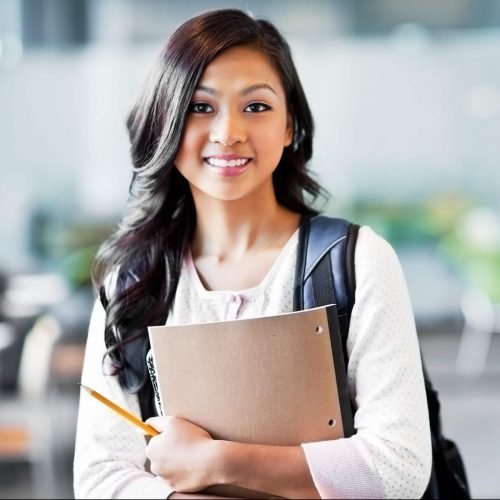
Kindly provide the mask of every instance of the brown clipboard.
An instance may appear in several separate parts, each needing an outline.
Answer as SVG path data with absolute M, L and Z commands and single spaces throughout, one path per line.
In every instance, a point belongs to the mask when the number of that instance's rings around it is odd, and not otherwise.
M 334 304 L 312 309 L 257 318 L 174 326 L 148 327 L 161 405 L 165 414 L 183 417 L 207 430 L 213 438 L 249 443 L 280 445 L 298 445 L 302 443 L 335 439 L 351 436 L 353 432 L 349 395 L 340 339 L 336 325 L 337 317 Z M 209 492 L 242 498 L 270 498 L 264 493 L 221 485 L 209 488 Z

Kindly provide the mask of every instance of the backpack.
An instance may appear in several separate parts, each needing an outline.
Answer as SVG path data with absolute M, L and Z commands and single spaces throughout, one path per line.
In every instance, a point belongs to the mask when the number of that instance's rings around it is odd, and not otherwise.
M 355 298 L 354 253 L 359 226 L 343 219 L 337 219 L 324 216 L 303 217 L 300 225 L 297 261 L 294 292 L 294 311 L 333 304 L 337 313 L 337 321 L 333 324 L 338 326 L 338 331 L 333 333 L 341 336 L 345 367 L 347 364 L 346 344 L 351 313 Z M 463 461 L 457 445 L 442 434 L 439 399 L 421 357 L 429 414 L 432 445 L 432 470 L 428 486 L 422 498 L 439 498 L 470 499 L 470 493 Z

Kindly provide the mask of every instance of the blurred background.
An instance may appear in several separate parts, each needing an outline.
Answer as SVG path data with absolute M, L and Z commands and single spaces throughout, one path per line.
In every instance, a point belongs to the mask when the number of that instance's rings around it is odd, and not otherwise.
M 289 40 L 316 122 L 315 155 L 310 167 L 333 196 L 323 210 L 370 225 L 395 246 L 406 274 L 424 356 L 441 399 L 444 433 L 460 445 L 474 498 L 499 498 L 500 388 L 500 272 L 500 0 L 259 0 L 233 1 L 95 0 L 0 0 L 0 10 L 0 250 L 0 498 L 72 498 L 72 464 L 79 381 L 88 322 L 93 300 L 88 271 L 97 247 L 113 230 L 123 209 L 132 172 L 124 120 L 161 44 L 183 20 L 208 8 L 237 7 L 272 20 Z

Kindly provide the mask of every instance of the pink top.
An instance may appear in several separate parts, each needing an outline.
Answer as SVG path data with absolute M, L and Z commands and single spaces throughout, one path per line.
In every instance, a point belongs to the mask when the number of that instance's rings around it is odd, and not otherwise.
M 431 464 L 431 449 L 428 416 L 418 343 L 410 301 L 399 261 L 391 246 L 368 227 L 361 227 L 355 253 L 356 300 L 352 315 L 347 347 L 349 356 L 348 383 L 357 408 L 355 415 L 356 434 L 348 439 L 302 444 L 315 485 L 323 498 L 420 498 L 427 486 Z M 168 483 L 145 470 L 145 438 L 131 426 L 94 400 L 83 395 L 80 404 L 74 467 L 75 498 L 166 498 L 172 491 Z M 246 290 L 208 291 L 203 287 L 190 254 L 186 255 L 174 303 L 167 324 L 179 324 L 255 317 L 293 311 L 293 287 L 298 236 L 297 231 L 284 247 L 275 263 L 259 285 Z M 126 393 L 121 389 L 116 378 L 102 375 L 101 361 L 104 350 L 103 328 L 105 312 L 97 301 L 90 324 L 82 381 L 138 414 L 138 396 Z

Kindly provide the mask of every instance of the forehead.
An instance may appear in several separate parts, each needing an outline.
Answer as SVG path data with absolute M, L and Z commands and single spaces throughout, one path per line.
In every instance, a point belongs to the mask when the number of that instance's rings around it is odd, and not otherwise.
M 229 49 L 217 56 L 206 68 L 200 79 L 199 84 L 209 86 L 223 86 L 227 85 L 236 86 L 241 85 L 245 86 L 257 83 L 268 83 L 278 92 L 284 93 L 280 76 L 269 56 L 263 51 L 256 48 L 245 46 L 238 46 Z

